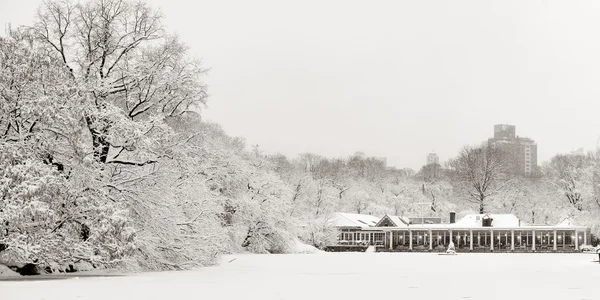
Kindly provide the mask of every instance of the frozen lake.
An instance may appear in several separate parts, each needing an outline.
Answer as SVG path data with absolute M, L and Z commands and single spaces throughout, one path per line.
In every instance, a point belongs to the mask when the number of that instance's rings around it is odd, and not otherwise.
M 44 281 L 12 281 L 0 282 L 0 300 L 23 299 L 34 300 L 103 299 L 304 299 L 374 299 L 381 297 L 388 299 L 542 299 L 546 300 L 587 299 L 600 299 L 600 267 L 598 256 L 589 254 L 460 254 L 456 256 L 443 256 L 427 253 L 325 253 L 321 254 L 277 255 L 237 255 L 225 257 L 221 266 L 189 271 L 137 274 L 124 277 L 84 278 Z

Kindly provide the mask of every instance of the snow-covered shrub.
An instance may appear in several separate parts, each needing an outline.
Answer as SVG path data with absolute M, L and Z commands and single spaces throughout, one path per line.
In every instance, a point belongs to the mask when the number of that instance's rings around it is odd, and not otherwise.
M 307 244 L 303 242 L 298 239 L 294 239 L 287 247 L 283 253 L 296 254 L 310 254 L 323 253 L 323 251 L 313 246 Z
M 26 152 L 5 144 L 0 146 L 0 192 L 4 200 L 0 204 L 0 242 L 8 245 L 5 256 L 9 261 L 26 262 L 35 262 L 47 265 L 52 263 L 67 264 L 83 260 L 99 265 L 105 265 L 116 259 L 126 256 L 134 249 L 134 232 L 126 211 L 119 205 L 108 200 L 102 192 L 94 190 L 94 185 L 90 183 L 82 190 L 74 186 L 77 170 L 72 170 L 69 181 L 53 167 L 32 156 L 25 156 Z
M 301 228 L 300 228 L 298 236 L 301 241 L 309 245 L 311 245 L 319 249 L 323 249 L 327 246 L 333 245 L 337 243 L 338 233 L 337 229 L 329 223 L 327 219 L 323 218 L 312 220 L 307 220 Z

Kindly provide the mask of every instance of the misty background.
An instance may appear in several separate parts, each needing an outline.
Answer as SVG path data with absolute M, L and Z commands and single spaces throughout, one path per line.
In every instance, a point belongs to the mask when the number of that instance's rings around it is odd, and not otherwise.
M 211 96 L 202 118 L 220 123 L 229 134 L 244 137 L 249 145 L 259 145 L 261 150 L 270 153 L 280 152 L 291 157 L 306 151 L 333 157 L 348 156 L 359 150 L 370 156 L 387 157 L 388 166 L 418 168 L 425 164 L 427 152 L 436 151 L 442 162 L 456 155 L 463 145 L 480 143 L 493 135 L 493 125 L 503 123 L 517 125 L 517 135 L 530 137 L 538 143 L 538 164 L 542 163 L 554 155 L 581 148 L 593 150 L 600 136 L 600 124 L 598 117 L 600 46 L 597 30 L 600 26 L 600 3 L 596 1 L 379 1 L 366 3 L 359 1 L 208 1 L 147 1 L 164 12 L 166 25 L 190 46 L 191 54 L 203 58 L 203 65 L 212 69 L 205 78 Z M 30 24 L 39 0 L 16 1 L 0 0 L 0 24 L 12 23 L 13 27 Z

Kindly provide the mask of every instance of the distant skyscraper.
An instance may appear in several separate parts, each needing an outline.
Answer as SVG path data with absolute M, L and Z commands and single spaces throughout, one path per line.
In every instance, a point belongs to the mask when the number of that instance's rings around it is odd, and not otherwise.
M 537 145 L 533 139 L 516 136 L 516 126 L 504 124 L 494 125 L 494 137 L 489 139 L 488 144 L 497 146 L 507 154 L 510 170 L 516 174 L 521 174 L 530 175 L 537 172 Z
M 498 125 L 494 125 L 494 139 L 505 139 L 512 140 L 516 138 L 516 125 L 498 124 Z
M 427 165 L 434 164 L 439 164 L 439 158 L 438 154 L 432 152 L 427 155 Z

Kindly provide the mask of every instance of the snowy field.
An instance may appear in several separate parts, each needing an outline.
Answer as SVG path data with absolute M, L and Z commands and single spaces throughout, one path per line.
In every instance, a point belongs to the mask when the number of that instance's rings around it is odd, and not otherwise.
M 600 299 L 600 266 L 597 255 L 585 254 L 461 254 L 454 256 L 443 256 L 427 253 L 324 253 L 318 254 L 270 255 L 239 255 L 224 257 L 220 266 L 190 271 L 137 274 L 123 277 L 79 278 L 44 281 L 10 281 L 0 282 L 0 300 L 25 299 L 65 300 L 74 299 L 242 299 L 378 299 L 457 299 L 542 299 L 546 300 L 589 299 Z

